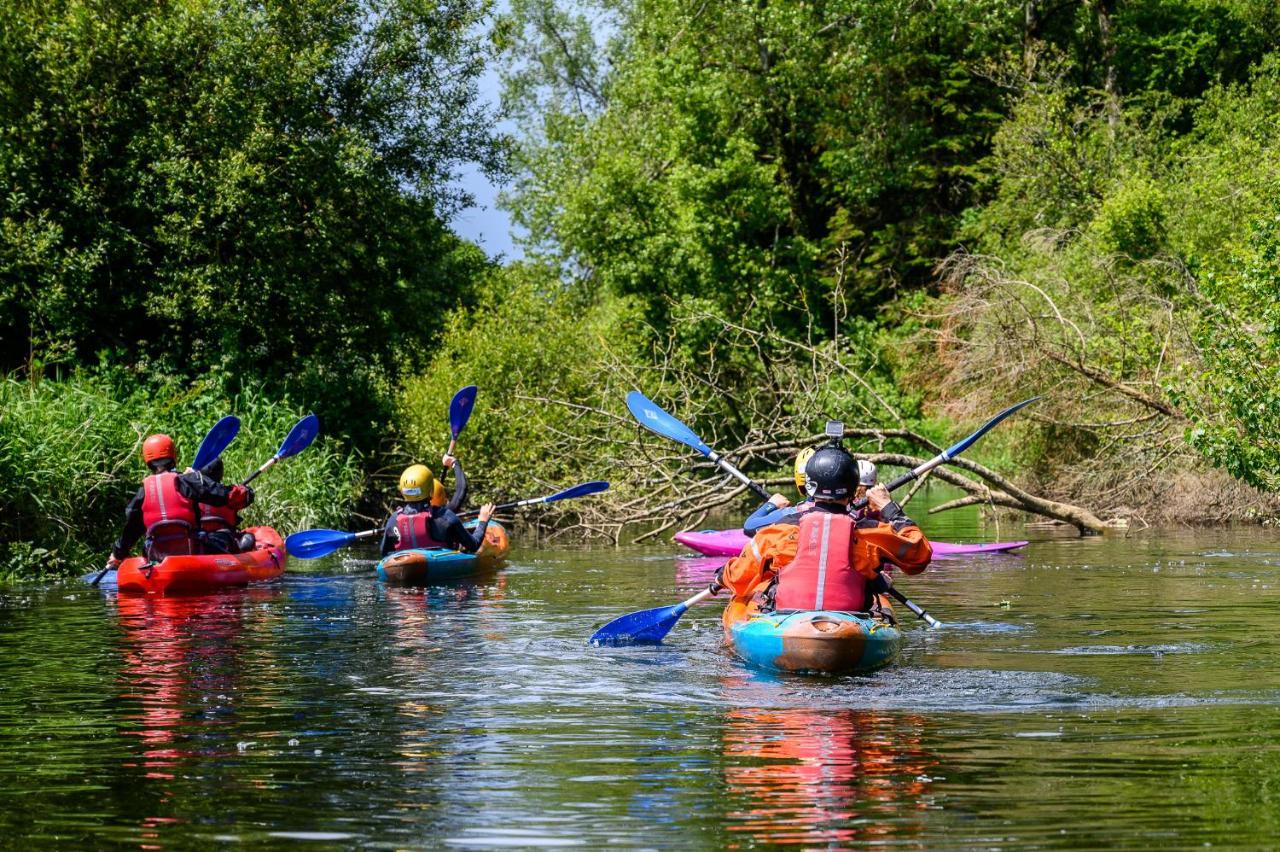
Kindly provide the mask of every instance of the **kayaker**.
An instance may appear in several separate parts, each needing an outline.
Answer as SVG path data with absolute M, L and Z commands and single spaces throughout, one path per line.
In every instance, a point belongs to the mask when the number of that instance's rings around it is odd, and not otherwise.
M 380 551 L 384 556 L 392 551 L 416 548 L 446 548 L 472 553 L 478 550 L 483 543 L 485 530 L 494 510 L 494 504 L 489 503 L 482 506 L 474 533 L 466 528 L 461 520 L 448 505 L 433 506 L 428 496 L 434 494 L 435 477 L 425 465 L 415 464 L 406 469 L 401 475 L 399 488 L 404 504 L 396 509 L 386 523 Z M 462 479 L 463 488 L 455 491 L 455 498 L 466 486 Z
M 251 488 L 241 485 L 228 486 L 212 480 L 201 471 L 190 470 L 181 474 L 176 472 L 177 454 L 173 440 L 166 434 L 154 434 L 143 442 L 142 457 L 150 472 L 135 495 L 126 506 L 124 530 L 113 546 L 107 565 L 114 569 L 127 556 L 136 542 L 145 535 L 144 553 L 150 561 L 158 561 L 168 556 L 200 553 L 197 534 L 200 525 L 199 504 L 229 506 L 238 511 L 253 503 L 254 493 Z
M 867 489 L 868 507 L 875 513 L 856 521 L 848 508 L 861 488 L 858 464 L 844 449 L 834 444 L 817 451 L 805 466 L 814 506 L 799 516 L 799 523 L 774 524 L 761 529 L 740 556 L 725 564 L 712 584 L 713 592 L 724 586 L 733 590 L 735 601 L 763 593 L 763 609 L 820 609 L 865 611 L 873 600 L 872 586 L 887 565 L 896 565 L 909 574 L 918 574 L 928 566 L 933 550 L 917 525 L 903 513 L 882 484 Z
M 239 512 L 229 505 L 217 506 L 202 502 L 199 506 L 200 514 L 200 541 L 205 552 L 234 554 L 253 550 L 256 544 L 253 534 L 248 532 L 239 532 L 240 521 Z M 203 473 L 214 482 L 221 483 L 224 475 L 224 465 L 220 456 L 204 468 Z
M 797 523 L 800 514 L 813 506 L 812 501 L 808 499 L 805 466 L 816 451 L 812 448 L 804 448 L 797 456 L 795 464 L 795 478 L 798 490 L 805 500 L 792 507 L 785 496 L 779 493 L 774 495 L 744 521 L 743 530 L 746 535 L 752 536 L 763 527 L 779 523 Z M 878 481 L 878 472 L 875 464 L 866 460 L 856 460 L 859 486 L 853 497 L 854 502 L 862 498 Z M 869 505 L 853 513 L 856 520 L 871 514 Z

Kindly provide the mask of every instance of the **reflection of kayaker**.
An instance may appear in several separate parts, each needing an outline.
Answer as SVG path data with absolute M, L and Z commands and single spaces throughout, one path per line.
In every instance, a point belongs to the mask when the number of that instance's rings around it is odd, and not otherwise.
M 736 807 L 728 813 L 730 831 L 745 831 L 759 845 L 790 844 L 814 847 L 859 845 L 904 833 L 902 810 L 923 812 L 928 808 L 923 800 L 938 759 L 920 748 L 922 718 L 857 710 L 770 709 L 738 708 L 727 711 L 723 733 L 725 787 Z M 887 805 L 895 811 L 892 822 L 884 818 Z
M 246 485 L 228 486 L 213 480 L 197 469 L 178 474 L 176 470 L 177 452 L 173 440 L 167 435 L 156 433 L 143 442 L 142 457 L 150 472 L 125 509 L 125 525 L 122 533 L 113 546 L 107 567 L 117 567 L 139 539 L 145 536 L 144 553 L 149 561 L 159 561 L 169 556 L 199 554 L 200 503 L 216 507 L 228 506 L 237 511 L 253 503 L 253 490 Z

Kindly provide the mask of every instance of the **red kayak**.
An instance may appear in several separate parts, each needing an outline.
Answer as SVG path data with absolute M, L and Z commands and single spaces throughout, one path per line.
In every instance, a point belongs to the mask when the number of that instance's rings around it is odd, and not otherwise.
M 210 591 L 231 586 L 240 586 L 275 579 L 284 572 L 287 559 L 284 542 L 275 530 L 269 527 L 253 527 L 246 530 L 254 535 L 257 545 L 254 550 L 236 554 L 210 554 L 171 556 L 151 565 L 144 557 L 134 557 L 123 561 L 119 567 L 117 583 L 120 592 L 165 595 Z
M 707 556 L 737 556 L 750 539 L 740 529 L 724 530 L 685 531 L 674 534 L 675 541 Z M 935 541 L 931 541 L 934 556 L 942 557 L 999 552 L 1008 552 L 1026 546 L 1028 541 L 1021 541 L 966 544 L 958 544 Z

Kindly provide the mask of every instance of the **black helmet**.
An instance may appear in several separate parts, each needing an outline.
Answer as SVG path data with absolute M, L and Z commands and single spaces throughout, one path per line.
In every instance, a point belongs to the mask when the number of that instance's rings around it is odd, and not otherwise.
M 203 468 L 203 473 L 216 481 L 221 482 L 224 474 L 224 467 L 222 458 L 219 456 Z
M 851 497 L 858 482 L 858 466 L 852 456 L 842 448 L 827 446 L 817 451 L 806 464 L 805 473 L 812 490 L 811 495 L 815 501 L 838 501 Z

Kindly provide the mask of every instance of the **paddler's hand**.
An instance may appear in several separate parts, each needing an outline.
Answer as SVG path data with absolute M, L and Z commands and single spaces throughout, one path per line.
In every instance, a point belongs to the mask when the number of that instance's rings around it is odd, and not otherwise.
M 110 554 L 106 563 L 106 570 L 116 570 L 120 564 L 122 560 L 118 558 L 113 554 Z
M 478 517 L 480 523 L 487 523 L 491 518 L 495 509 L 495 504 L 491 503 L 486 503 L 480 509 Z
M 455 457 L 447 453 L 442 456 L 442 466 L 446 468 L 452 468 L 456 461 Z
M 866 496 L 868 501 L 869 508 L 875 512 L 879 512 L 893 500 L 887 488 L 882 484 L 877 484 L 868 491 Z
M 781 509 L 787 507 L 790 503 L 789 499 L 781 493 L 775 493 L 769 498 L 768 502 L 772 504 L 777 509 Z
M 726 588 L 723 582 L 723 578 L 726 564 L 718 568 L 711 583 L 709 584 L 708 589 L 712 596 L 716 596 L 722 590 Z

